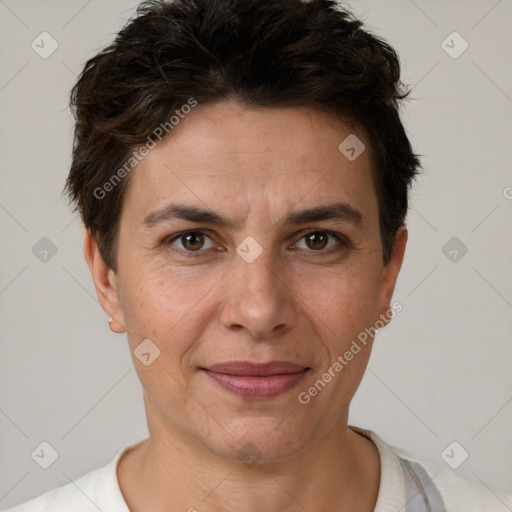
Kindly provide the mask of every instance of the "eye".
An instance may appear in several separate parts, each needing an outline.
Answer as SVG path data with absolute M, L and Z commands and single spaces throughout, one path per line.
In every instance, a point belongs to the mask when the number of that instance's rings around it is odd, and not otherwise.
M 295 247 L 308 249 L 313 252 L 319 252 L 330 253 L 350 245 L 348 241 L 341 235 L 328 231 L 315 229 L 317 230 L 309 230 L 300 240 L 295 246 Z M 302 247 L 299 246 L 303 241 L 304 243 Z
M 173 237 L 166 242 L 167 244 L 176 246 L 180 249 L 187 252 L 199 252 L 203 250 L 214 248 L 214 244 L 210 237 L 201 231 L 186 231 Z M 177 243 L 181 245 L 174 245 Z

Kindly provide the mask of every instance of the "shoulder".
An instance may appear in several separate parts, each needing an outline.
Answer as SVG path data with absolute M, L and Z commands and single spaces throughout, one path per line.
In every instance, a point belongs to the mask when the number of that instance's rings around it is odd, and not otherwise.
M 466 512 L 470 510 L 474 512 L 509 512 L 512 508 L 512 496 L 504 492 L 461 476 L 454 471 L 439 464 L 418 457 L 415 453 L 395 447 L 390 448 L 396 453 L 404 467 L 404 472 L 409 472 L 413 478 L 417 479 L 425 489 L 430 488 L 433 492 L 438 491 L 447 512 Z
M 2 512 L 71 512 L 97 512 L 101 510 L 112 512 L 130 512 L 122 495 L 117 477 L 117 466 L 120 458 L 128 451 L 143 441 L 138 441 L 117 452 L 113 460 L 104 466 L 89 472 L 77 479 L 67 484 L 49 491 L 39 496 Z
M 444 465 L 425 459 L 410 451 L 390 445 L 384 441 L 373 431 L 351 426 L 352 430 L 371 439 L 378 448 L 381 461 L 381 480 L 377 505 L 374 511 L 383 512 L 388 512 L 392 510 L 401 510 L 405 512 L 425 512 L 429 511 L 444 512 L 512 512 L 512 495 L 491 487 L 482 482 L 460 476 L 453 470 Z
M 99 512 L 96 504 L 96 493 L 99 482 L 103 479 L 105 468 L 101 468 L 90 472 L 73 482 L 51 490 L 39 496 L 7 510 L 4 512 L 42 512 L 44 511 L 61 512 L 73 510 L 75 512 Z

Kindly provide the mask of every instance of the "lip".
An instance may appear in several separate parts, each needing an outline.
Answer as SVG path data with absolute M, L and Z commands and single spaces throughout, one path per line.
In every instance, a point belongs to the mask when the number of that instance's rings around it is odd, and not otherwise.
M 227 390 L 245 399 L 252 400 L 263 400 L 275 397 L 291 389 L 303 378 L 310 368 L 286 361 L 276 361 L 265 363 L 256 363 L 245 361 L 232 361 L 213 365 L 200 370 L 222 387 Z

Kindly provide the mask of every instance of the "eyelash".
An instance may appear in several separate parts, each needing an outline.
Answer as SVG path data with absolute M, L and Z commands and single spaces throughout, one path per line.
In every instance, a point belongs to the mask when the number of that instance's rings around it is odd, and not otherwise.
M 345 249 L 353 249 L 353 245 L 347 237 L 341 234 L 329 230 L 312 228 L 303 232 L 298 241 L 302 240 L 309 235 L 315 233 L 327 234 L 330 237 L 334 238 L 338 241 L 338 245 L 327 250 L 307 250 L 306 253 L 315 253 L 314 257 L 321 256 L 327 256 Z M 163 242 L 163 246 L 172 246 L 174 250 L 189 257 L 198 257 L 207 250 L 189 251 L 174 247 L 172 243 L 187 234 L 201 234 L 213 241 L 206 231 L 200 230 L 186 230 L 166 238 Z

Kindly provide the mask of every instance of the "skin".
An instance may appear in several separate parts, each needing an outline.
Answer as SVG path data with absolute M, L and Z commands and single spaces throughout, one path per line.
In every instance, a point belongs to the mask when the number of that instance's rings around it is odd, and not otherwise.
M 143 389 L 150 438 L 125 455 L 118 465 L 118 481 L 131 511 L 297 511 L 373 511 L 380 480 L 380 460 L 374 443 L 347 428 L 349 405 L 362 379 L 371 351 L 372 340 L 306 405 L 299 403 L 298 393 L 307 390 L 350 346 L 353 339 L 388 311 L 407 242 L 406 227 L 400 228 L 390 263 L 383 265 L 377 199 L 372 180 L 369 150 L 351 162 L 338 149 L 339 144 L 353 132 L 370 148 L 363 135 L 331 117 L 308 107 L 250 109 L 232 101 L 197 107 L 134 168 L 124 200 L 118 240 L 117 273 L 107 268 L 89 232 L 85 233 L 84 251 L 102 307 L 112 319 L 111 330 L 127 334 L 131 353 L 147 338 L 160 349 L 160 356 L 147 366 L 134 356 L 133 361 Z M 268 400 L 246 400 L 225 390 L 198 368 L 230 360 L 291 361 L 312 368 L 295 388 Z M 142 221 L 149 213 L 176 202 L 216 211 L 236 224 L 230 228 L 175 218 L 149 228 Z M 342 201 L 361 212 L 362 224 L 330 219 L 289 226 L 282 222 L 287 213 Z M 250 235 L 262 246 L 262 254 L 249 264 L 235 250 Z M 244 465 L 237 453 L 249 444 L 258 450 L 258 462 Z M 208 235 L 191 243 L 175 235 L 194 228 Z M 308 244 L 305 229 L 316 229 L 325 245 Z M 325 229 L 349 238 L 350 246 L 326 235 Z

